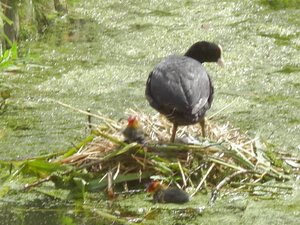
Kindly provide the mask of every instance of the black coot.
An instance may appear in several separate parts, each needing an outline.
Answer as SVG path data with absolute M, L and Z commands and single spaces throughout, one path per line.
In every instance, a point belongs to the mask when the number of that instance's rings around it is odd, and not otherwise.
M 164 59 L 154 67 L 153 71 L 149 75 L 146 85 L 146 97 L 152 107 L 160 113 L 165 115 L 173 124 L 171 142 L 174 142 L 176 132 L 178 125 L 191 125 L 200 122 L 202 130 L 202 136 L 205 136 L 205 124 L 204 117 L 206 112 L 211 106 L 213 100 L 214 88 L 210 78 L 203 67 L 202 63 L 207 62 L 217 62 L 220 66 L 224 67 L 224 62 L 222 58 L 222 47 L 213 43 L 202 41 L 194 44 L 190 47 L 184 56 L 170 56 Z

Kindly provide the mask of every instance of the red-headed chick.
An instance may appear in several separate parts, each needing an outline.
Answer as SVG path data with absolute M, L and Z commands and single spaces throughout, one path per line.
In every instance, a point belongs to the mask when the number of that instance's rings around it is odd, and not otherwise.
M 126 127 L 122 131 L 122 132 L 126 139 L 125 142 L 129 143 L 136 142 L 140 144 L 144 144 L 146 142 L 144 138 L 144 133 L 142 127 L 140 126 L 136 117 L 131 115 L 127 120 L 128 123 Z
M 167 188 L 158 181 L 152 181 L 149 185 L 147 189 L 147 192 L 153 194 L 153 199 L 155 203 L 185 203 L 189 201 L 189 198 L 187 194 L 181 190 L 176 188 Z

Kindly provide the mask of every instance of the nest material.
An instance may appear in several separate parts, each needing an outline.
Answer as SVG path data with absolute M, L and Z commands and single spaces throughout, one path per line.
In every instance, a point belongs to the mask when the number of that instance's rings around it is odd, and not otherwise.
M 60 161 L 60 162 L 79 166 L 84 161 L 98 160 L 115 151 L 121 146 L 107 137 L 110 137 L 115 140 L 119 140 L 120 142 L 125 141 L 121 131 L 126 124 L 123 122 L 115 121 L 108 119 L 109 120 L 104 122 L 107 124 L 99 126 L 94 125 L 97 130 L 96 134 L 106 134 L 105 137 L 102 135 L 95 137 L 92 142 L 88 143 L 75 154 Z M 247 154 L 253 155 L 254 150 L 253 145 L 254 140 L 249 139 L 248 137 L 240 133 L 238 129 L 233 129 L 228 123 L 224 125 L 220 126 L 211 121 L 206 119 L 207 140 L 214 140 L 215 143 L 224 143 L 230 147 L 237 148 L 243 151 Z M 153 144 L 174 145 L 170 143 L 168 144 L 171 134 L 172 124 L 163 116 L 157 113 L 155 116 L 151 116 L 131 110 L 128 114 L 132 114 L 136 115 L 144 131 L 146 140 Z M 202 139 L 200 133 L 201 131 L 199 123 L 191 126 L 180 126 L 177 131 L 177 137 L 188 136 Z M 205 145 L 205 147 L 209 152 L 210 147 Z M 214 152 L 216 149 L 210 149 Z M 197 143 L 201 144 L 201 140 Z M 177 147 L 174 147 L 177 151 Z
M 78 168 L 86 168 L 92 172 L 96 172 L 104 177 L 110 175 L 111 179 L 110 183 L 119 176 L 134 173 L 138 174 L 136 179 L 140 180 L 152 174 L 153 178 L 160 179 L 175 183 L 178 187 L 194 187 L 195 193 L 204 186 L 213 186 L 217 191 L 230 180 L 240 184 L 240 186 L 253 182 L 264 182 L 272 178 L 279 180 L 289 179 L 284 166 L 274 165 L 274 159 L 266 154 L 267 150 L 267 146 L 258 139 L 251 139 L 242 133 L 237 129 L 231 127 L 229 123 L 219 126 L 211 120 L 206 120 L 207 137 L 202 141 L 199 135 L 200 130 L 200 125 L 186 126 L 179 127 L 176 137 L 179 137 L 188 135 L 200 140 L 199 144 L 174 144 L 168 143 L 170 136 L 172 125 L 163 117 L 158 114 L 154 116 L 145 115 L 143 113 L 130 110 L 128 114 L 136 115 L 145 132 L 145 139 L 149 141 L 143 146 L 136 143 L 126 144 L 120 131 L 125 125 L 123 121 L 119 122 L 106 118 L 102 118 L 105 124 L 100 126 L 95 126 L 97 135 L 91 142 L 84 145 L 74 154 L 59 161 L 65 164 L 74 165 Z M 292 157 L 287 153 L 277 153 L 276 158 L 279 155 L 283 157 Z M 284 164 L 283 159 L 280 163 Z

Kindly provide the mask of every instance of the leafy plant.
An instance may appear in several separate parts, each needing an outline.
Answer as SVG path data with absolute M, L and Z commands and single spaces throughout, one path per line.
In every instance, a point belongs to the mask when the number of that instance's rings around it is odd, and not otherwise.
M 6 50 L 2 56 L 1 54 L 0 61 L 0 70 L 4 70 L 3 69 L 8 67 L 13 66 L 15 65 L 14 61 L 18 58 L 17 47 L 17 42 L 13 43 L 11 49 Z
M 13 21 L 12 21 L 7 17 L 4 15 L 2 9 L 0 12 L 1 23 L 2 22 L 1 24 L 3 27 L 3 23 L 2 20 L 3 21 L 10 25 L 14 24 L 13 23 Z M 11 47 L 13 43 L 10 40 L 1 28 L 0 33 L 2 37 L 3 38 L 8 42 Z M 7 8 L 11 8 L 9 6 L 4 4 L 5 3 L 0 2 L 1 9 L 3 5 L 4 6 Z M 2 56 L 2 51 L 1 54 Z

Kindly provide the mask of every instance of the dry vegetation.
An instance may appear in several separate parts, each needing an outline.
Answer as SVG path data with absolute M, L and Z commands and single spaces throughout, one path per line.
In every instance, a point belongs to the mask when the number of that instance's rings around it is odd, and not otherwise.
M 176 185 L 181 188 L 192 190 L 191 195 L 196 194 L 200 189 L 213 189 L 211 202 L 215 201 L 218 191 L 222 188 L 232 192 L 241 190 L 254 193 L 257 187 L 272 188 L 288 190 L 293 188 L 280 185 L 269 185 L 268 181 L 273 180 L 282 182 L 291 179 L 298 170 L 300 159 L 287 152 L 280 151 L 270 144 L 262 141 L 258 138 L 252 139 L 243 134 L 237 129 L 231 127 L 228 123 L 224 125 L 218 125 L 214 120 L 208 119 L 206 128 L 208 137 L 203 140 L 199 136 L 200 128 L 198 124 L 193 126 L 181 127 L 177 132 L 177 137 L 185 137 L 178 140 L 182 143 L 169 143 L 171 124 L 161 115 L 150 116 L 140 112 L 129 110 L 128 115 L 136 115 L 145 132 L 146 144 L 142 145 L 136 143 L 124 144 L 124 138 L 120 130 L 126 125 L 124 121 L 116 121 L 97 115 L 92 114 L 70 107 L 85 114 L 99 118 L 104 122 L 100 125 L 88 124 L 95 136 L 91 142 L 85 143 L 79 148 L 77 152 L 67 157 L 61 157 L 58 161 L 64 164 L 75 166 L 79 170 L 84 169 L 101 176 L 99 183 L 106 181 L 108 191 L 113 191 L 114 184 L 132 181 L 139 182 L 152 179 L 163 180 L 169 184 Z M 264 190 L 269 193 L 269 188 Z M 67 106 L 62 103 L 58 103 Z

